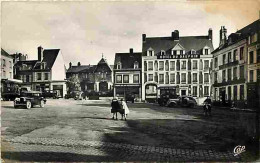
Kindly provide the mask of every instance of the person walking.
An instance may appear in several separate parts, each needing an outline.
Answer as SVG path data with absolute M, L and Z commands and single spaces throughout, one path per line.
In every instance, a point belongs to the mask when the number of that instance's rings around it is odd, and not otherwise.
M 116 121 L 118 119 L 117 116 L 117 111 L 118 113 L 121 108 L 117 97 L 114 97 L 112 100 L 111 105 L 112 109 L 111 107 L 111 113 L 113 113 L 113 115 L 112 119 L 114 119 L 115 114 L 116 116 Z

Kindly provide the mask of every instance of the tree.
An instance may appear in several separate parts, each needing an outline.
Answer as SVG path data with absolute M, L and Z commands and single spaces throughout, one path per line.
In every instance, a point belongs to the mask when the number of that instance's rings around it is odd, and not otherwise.
M 75 91 L 80 91 L 81 89 L 80 82 L 78 78 L 74 76 L 73 76 L 71 77 L 70 77 L 66 84 L 67 84 L 68 92 L 69 93 L 71 93 Z

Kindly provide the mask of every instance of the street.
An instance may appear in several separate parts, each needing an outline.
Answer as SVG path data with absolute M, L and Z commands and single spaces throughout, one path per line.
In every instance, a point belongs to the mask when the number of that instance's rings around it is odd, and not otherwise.
M 2 158 L 5 162 L 20 161 L 235 161 L 248 160 L 252 159 L 250 151 L 256 150 L 254 146 L 248 146 L 256 131 L 256 118 L 255 113 L 233 112 L 229 110 L 212 109 L 212 117 L 205 117 L 201 108 L 173 108 L 161 107 L 156 104 L 133 103 L 127 103 L 129 107 L 130 111 L 127 121 L 121 120 L 121 115 L 118 115 L 118 120 L 113 120 L 110 111 L 110 99 L 94 100 L 52 99 L 48 99 L 45 108 L 35 107 L 28 110 L 22 108 L 14 109 L 12 101 L 2 101 L 1 106 L 1 118 Z M 233 153 L 234 146 L 246 144 L 246 152 L 236 156 Z

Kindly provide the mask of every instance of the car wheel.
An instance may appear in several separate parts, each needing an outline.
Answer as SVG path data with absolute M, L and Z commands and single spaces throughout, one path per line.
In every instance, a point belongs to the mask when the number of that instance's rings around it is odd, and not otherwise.
M 44 101 L 42 99 L 40 102 L 40 107 L 43 108 L 44 106 Z
M 170 107 L 175 107 L 177 105 L 175 103 L 171 103 L 167 106 Z
M 189 105 L 191 107 L 189 108 L 194 108 L 194 104 L 193 103 Z
M 26 108 L 28 109 L 32 108 L 30 107 L 32 106 L 30 101 L 27 101 L 26 104 Z

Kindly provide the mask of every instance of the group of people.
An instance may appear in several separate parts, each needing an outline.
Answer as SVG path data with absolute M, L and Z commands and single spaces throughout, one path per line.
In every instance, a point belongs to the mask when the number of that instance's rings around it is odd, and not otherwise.
M 115 119 L 115 117 L 117 121 L 118 117 L 117 119 L 117 113 L 120 113 L 121 114 L 121 118 L 122 120 L 125 119 L 125 121 L 127 116 L 130 112 L 129 109 L 126 103 L 123 98 L 120 100 L 119 101 L 117 97 L 114 97 L 111 103 L 112 110 L 111 108 L 111 113 L 113 113 L 113 115 L 112 119 Z

